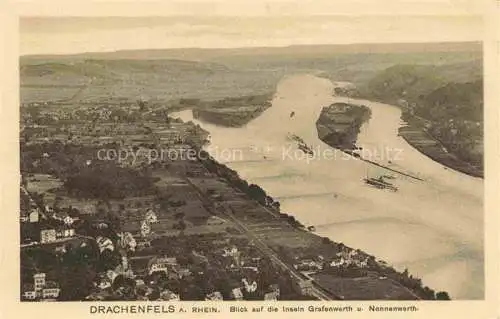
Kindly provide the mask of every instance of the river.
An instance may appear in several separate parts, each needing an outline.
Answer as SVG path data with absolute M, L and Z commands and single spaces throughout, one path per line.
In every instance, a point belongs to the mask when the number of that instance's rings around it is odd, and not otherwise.
M 306 226 L 315 225 L 317 234 L 365 251 L 391 264 L 398 270 L 406 268 L 432 289 L 448 291 L 453 299 L 484 299 L 483 242 L 483 180 L 445 168 L 416 150 L 397 134 L 400 124 L 400 110 L 394 106 L 374 102 L 333 96 L 334 83 L 326 79 L 306 74 L 287 76 L 279 83 L 271 107 L 243 128 L 227 128 L 194 120 L 190 110 L 174 113 L 185 121 L 193 120 L 211 133 L 211 144 L 205 149 L 217 159 L 234 169 L 247 181 L 260 185 L 271 197 L 280 200 L 282 211 L 294 216 Z M 334 102 L 347 102 L 364 104 L 372 110 L 372 118 L 362 126 L 357 145 L 363 147 L 363 155 L 374 161 L 420 177 L 422 181 L 391 173 L 396 178 L 391 181 L 399 188 L 398 192 L 376 189 L 365 184 L 362 179 L 368 175 L 388 173 L 368 163 L 355 159 L 329 147 L 318 138 L 315 124 L 322 108 Z M 289 133 L 299 135 L 314 151 L 314 156 L 308 157 L 286 138 Z

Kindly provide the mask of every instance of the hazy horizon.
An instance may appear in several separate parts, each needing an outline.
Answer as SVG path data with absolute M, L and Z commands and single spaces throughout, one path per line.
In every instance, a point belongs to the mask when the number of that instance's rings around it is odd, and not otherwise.
M 129 17 L 21 17 L 20 22 L 20 56 L 39 55 L 60 55 L 137 50 L 207 49 L 276 48 L 294 46 L 391 44 L 402 44 L 476 42 L 481 42 L 483 30 L 482 18 L 476 15 L 396 16 L 350 16 L 316 15 L 314 16 L 255 16 L 251 17 L 219 16 Z

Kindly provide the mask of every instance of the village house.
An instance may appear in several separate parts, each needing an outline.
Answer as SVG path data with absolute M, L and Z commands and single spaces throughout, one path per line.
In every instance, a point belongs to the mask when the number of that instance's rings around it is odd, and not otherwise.
M 59 230 L 56 232 L 56 237 L 59 238 L 67 238 L 75 236 L 75 230 L 70 228 L 69 229 L 65 229 Z
M 244 285 L 246 291 L 250 293 L 254 292 L 258 289 L 256 281 L 252 281 L 250 284 L 246 278 L 244 278 L 243 277 L 242 282 Z
M 258 267 L 254 266 L 243 266 L 242 269 L 250 270 L 256 273 L 259 271 Z
M 276 292 L 269 292 L 264 295 L 264 300 L 269 301 L 276 301 L 278 300 L 278 296 Z
M 42 298 L 46 300 L 54 300 L 58 298 L 61 290 L 55 282 L 51 281 L 47 281 L 46 286 L 42 291 Z
M 114 247 L 113 243 L 109 238 L 100 236 L 97 236 L 96 239 L 99 249 L 101 253 L 105 250 L 107 249 L 111 251 L 114 251 Z
M 151 224 L 156 223 L 158 223 L 158 219 L 156 213 L 151 209 L 149 209 L 146 211 L 145 220 Z
M 166 274 L 170 273 L 169 272 L 168 269 L 175 265 L 177 265 L 177 261 L 175 257 L 154 257 L 148 262 L 148 266 L 149 274 L 151 274 L 158 271 L 162 271 Z
M 34 279 L 34 290 L 37 291 L 41 291 L 45 285 L 46 281 L 46 274 L 44 273 L 37 273 L 33 275 Z
M 294 268 L 298 270 L 307 271 L 319 271 L 323 269 L 323 263 L 310 259 L 303 259 L 305 260 L 301 260 L 298 264 L 294 264 Z
M 135 250 L 137 246 L 137 243 L 135 239 L 130 232 L 125 232 L 123 233 L 118 233 L 119 238 L 117 242 L 118 246 L 124 249 L 132 251 L 136 251 Z
M 160 293 L 160 299 L 164 301 L 178 301 L 180 300 L 180 296 L 171 291 L 167 289 L 161 292 Z
M 184 278 L 191 275 L 191 271 L 189 269 L 185 268 L 180 268 L 176 270 L 176 272 L 180 279 Z
M 242 289 L 238 287 L 233 289 L 232 288 L 231 295 L 235 300 L 239 301 L 243 300 L 243 294 L 241 290 Z
M 32 223 L 37 223 L 39 220 L 39 216 L 40 214 L 38 208 L 35 208 L 34 210 L 33 208 L 29 215 L 29 222 Z
M 50 243 L 55 242 L 57 238 L 55 229 L 43 229 L 45 230 L 41 230 L 40 235 L 41 242 L 42 244 L 46 243 Z
M 109 278 L 105 277 L 102 277 L 99 282 L 97 286 L 102 290 L 104 290 L 112 287 L 112 282 Z
M 141 234 L 144 238 L 145 237 L 151 232 L 151 227 L 148 221 L 146 220 L 144 220 L 141 224 L 141 229 L 140 227 Z
M 223 298 L 222 294 L 218 291 L 215 291 L 211 293 L 206 295 L 205 300 L 208 301 L 222 301 L 223 299 Z
M 53 281 L 46 280 L 46 273 L 37 273 L 33 275 L 33 284 L 28 284 L 23 287 L 23 297 L 29 300 L 34 300 L 40 297 L 45 301 L 54 300 L 59 297 L 60 289 L 57 283 Z
M 23 297 L 28 300 L 35 300 L 37 296 L 35 291 L 33 290 L 28 290 L 23 292 Z
M 237 247 L 233 246 L 233 247 L 229 249 L 230 248 L 224 248 L 223 251 L 222 256 L 225 257 L 229 257 L 238 258 L 240 256 L 240 252 L 238 251 Z
M 34 285 L 30 283 L 23 285 L 23 287 L 22 296 L 27 300 L 35 300 L 37 296 L 34 287 Z
M 368 257 L 364 257 L 354 250 L 349 250 L 351 251 L 343 251 L 336 254 L 336 255 L 338 259 L 333 260 L 329 263 L 331 267 L 336 267 L 354 265 L 360 268 L 366 268 L 368 265 Z
M 145 287 L 145 283 L 144 280 L 140 279 L 136 279 L 135 282 L 136 282 L 136 286 L 137 288 L 144 287 Z

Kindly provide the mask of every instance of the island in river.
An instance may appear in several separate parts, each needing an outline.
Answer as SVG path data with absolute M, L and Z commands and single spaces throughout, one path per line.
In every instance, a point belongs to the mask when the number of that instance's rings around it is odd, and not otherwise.
M 352 150 L 356 148 L 356 140 L 362 124 L 370 118 L 371 112 L 369 108 L 363 105 L 358 105 L 338 102 L 323 108 L 317 121 L 316 124 L 319 139 L 331 146 L 343 150 Z
M 273 95 L 267 94 L 262 95 L 256 95 L 237 97 L 230 97 L 215 101 L 205 101 L 199 104 L 197 108 L 193 108 L 193 117 L 202 121 L 229 127 L 240 127 L 244 125 L 261 114 L 266 109 L 271 106 L 270 101 Z

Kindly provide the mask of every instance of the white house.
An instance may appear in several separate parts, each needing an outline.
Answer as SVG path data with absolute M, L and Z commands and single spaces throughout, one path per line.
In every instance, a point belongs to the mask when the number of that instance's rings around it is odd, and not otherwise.
M 243 278 L 242 281 L 245 287 L 245 289 L 246 291 L 252 293 L 250 292 L 255 292 L 257 289 L 257 285 L 256 281 L 254 281 L 251 283 L 248 282 L 246 278 Z
M 151 259 L 148 265 L 149 273 L 150 274 L 151 274 L 157 271 L 162 271 L 168 274 L 168 267 L 176 264 L 177 263 L 176 258 L 171 258 L 165 257 L 167 258 L 161 258 L 157 257 L 152 259 Z
M 72 225 L 74 223 L 74 219 L 73 218 L 69 216 L 66 216 L 63 218 L 63 222 L 67 225 Z
M 128 249 L 134 252 L 137 245 L 137 244 L 136 240 L 134 238 L 131 233 L 127 232 L 123 233 L 119 233 L 118 236 L 119 237 L 118 244 L 121 248 Z
M 41 291 L 45 285 L 46 283 L 46 274 L 44 273 L 37 273 L 33 275 L 34 279 L 34 290 L 37 291 Z
M 145 219 L 148 223 L 152 224 L 154 223 L 158 223 L 157 215 L 156 214 L 152 209 L 148 209 L 146 212 Z
M 141 235 L 144 237 L 151 233 L 151 229 L 150 224 L 145 220 L 144 220 L 141 225 Z
M 42 297 L 45 299 L 55 299 L 59 297 L 60 292 L 60 288 L 46 288 L 42 290 Z
M 237 248 L 236 247 L 232 247 L 231 249 L 224 248 L 223 255 L 225 257 L 229 256 L 234 257 L 238 256 L 239 254 L 239 252 Z
M 233 290 L 232 288 L 231 295 L 232 295 L 234 299 L 238 301 L 243 300 L 243 294 L 241 290 L 241 288 L 234 288 Z
M 99 247 L 99 249 L 101 253 L 105 250 L 108 249 L 112 251 L 114 251 L 114 247 L 113 243 L 109 238 L 100 236 L 97 236 L 96 241 Z
M 41 230 L 40 236 L 41 238 L 41 243 L 50 243 L 56 241 L 56 230 L 54 229 L 44 229 L 46 230 Z
M 29 222 L 31 223 L 35 223 L 39 221 L 39 213 L 38 209 L 34 209 L 30 212 L 29 217 Z
M 164 300 L 165 301 L 179 301 L 180 299 L 179 295 L 174 293 L 168 289 L 163 291 L 160 294 L 160 299 Z
M 33 290 L 29 290 L 31 291 L 25 291 L 23 294 L 24 298 L 29 299 L 27 300 L 32 300 L 36 299 L 36 292 Z

